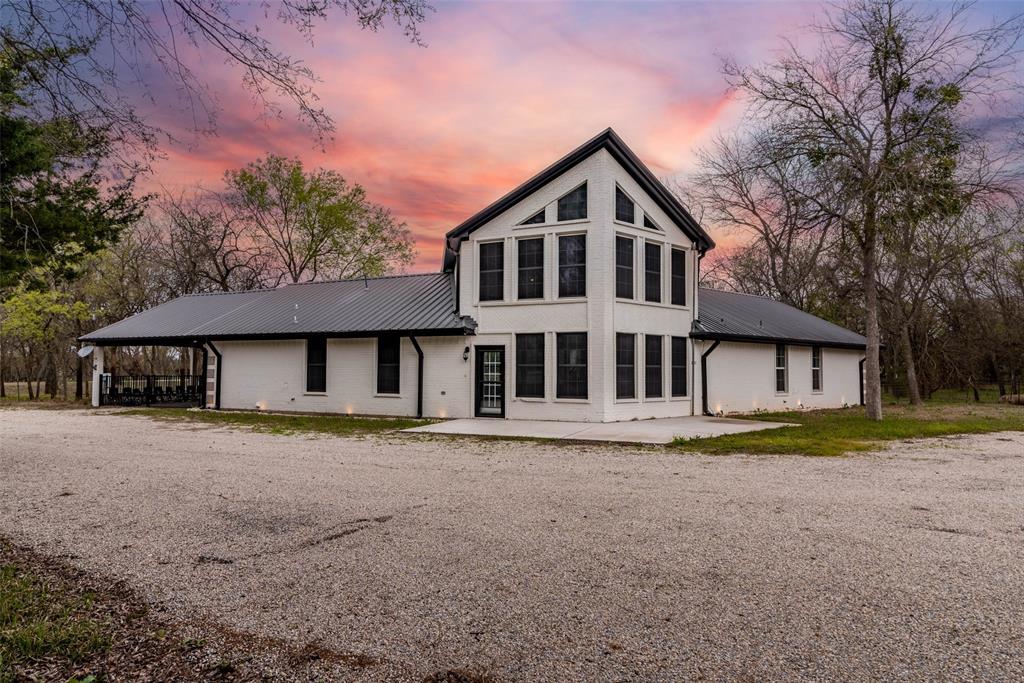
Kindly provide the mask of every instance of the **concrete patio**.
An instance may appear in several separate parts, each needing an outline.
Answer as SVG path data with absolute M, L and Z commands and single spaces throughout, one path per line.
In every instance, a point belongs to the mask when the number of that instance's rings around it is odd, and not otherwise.
M 402 430 L 408 432 L 486 436 L 496 436 L 639 443 L 648 444 L 667 444 L 677 437 L 687 438 L 708 437 L 789 426 L 783 423 L 697 416 L 655 419 L 637 421 L 604 423 L 528 420 L 513 420 L 488 418 L 456 419 Z

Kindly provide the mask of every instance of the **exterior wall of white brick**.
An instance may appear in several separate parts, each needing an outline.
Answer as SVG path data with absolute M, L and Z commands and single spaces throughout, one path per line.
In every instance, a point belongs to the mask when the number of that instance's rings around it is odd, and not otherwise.
M 216 343 L 223 356 L 221 407 L 227 409 L 263 410 L 378 415 L 413 416 L 416 412 L 417 377 L 417 353 L 408 338 L 401 338 L 400 391 L 399 395 L 381 395 L 376 392 L 376 339 L 328 339 L 327 344 L 327 380 L 325 393 L 305 392 L 305 340 L 265 341 L 226 341 Z M 470 415 L 470 364 L 462 359 L 466 339 L 462 337 L 417 337 L 424 354 L 424 383 L 423 412 L 426 417 L 464 417 Z
M 822 347 L 823 384 L 820 392 L 812 391 L 811 368 L 811 347 L 787 345 L 788 391 L 776 393 L 775 372 L 775 345 L 732 342 L 722 342 L 708 357 L 708 407 L 712 412 L 743 413 L 761 410 L 784 410 L 804 408 L 833 408 L 859 404 L 859 361 L 864 356 L 863 351 Z M 713 342 L 707 341 L 696 345 L 709 348 Z
M 693 243 L 604 149 L 599 151 L 475 231 L 461 247 L 458 264 L 461 314 L 472 316 L 479 324 L 476 336 L 469 339 L 471 345 L 502 345 L 506 352 L 506 417 L 516 419 L 608 421 L 692 415 L 691 389 L 685 398 L 670 399 L 670 336 L 687 337 L 692 325 L 696 287 L 696 257 Z M 659 334 L 665 337 L 663 371 L 666 398 L 644 398 L 642 336 L 637 338 L 637 400 L 617 401 L 615 397 L 615 333 Z M 555 398 L 556 358 L 556 336 L 557 332 L 586 332 L 588 336 L 588 398 L 581 401 Z M 545 333 L 545 398 L 517 398 L 515 383 L 515 333 Z M 582 233 L 587 235 L 586 297 L 567 299 L 558 297 L 558 237 Z M 544 299 L 517 300 L 517 240 L 527 238 L 544 237 Z M 504 301 L 479 301 L 478 255 L 481 243 L 504 242 Z M 634 300 L 615 300 L 615 239 L 618 234 L 634 239 Z M 662 245 L 662 303 L 644 302 L 644 245 L 648 240 Z M 670 305 L 671 247 L 683 248 L 687 253 L 687 306 Z M 584 182 L 588 184 L 587 219 L 556 222 L 557 200 Z M 615 189 L 618 184 L 636 203 L 636 221 L 632 224 L 615 221 Z M 521 227 L 518 223 L 544 209 L 546 223 Z M 645 211 L 662 230 L 643 228 Z M 690 347 L 687 358 L 692 362 L 693 351 Z M 470 373 L 470 393 L 475 387 Z M 692 381 L 694 365 L 688 369 Z

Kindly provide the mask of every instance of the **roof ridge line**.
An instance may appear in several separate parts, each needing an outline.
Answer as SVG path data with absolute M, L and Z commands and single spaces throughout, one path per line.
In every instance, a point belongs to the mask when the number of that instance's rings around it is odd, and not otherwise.
M 372 277 L 361 277 L 345 278 L 326 280 L 318 280 L 292 283 L 288 283 L 282 286 L 287 287 L 303 285 L 309 285 L 348 282 L 373 281 L 380 280 L 432 276 L 446 273 L 443 271 L 430 271 L 432 272 L 414 273 L 406 273 L 387 275 Z M 248 291 L 268 291 L 266 290 L 245 290 Z

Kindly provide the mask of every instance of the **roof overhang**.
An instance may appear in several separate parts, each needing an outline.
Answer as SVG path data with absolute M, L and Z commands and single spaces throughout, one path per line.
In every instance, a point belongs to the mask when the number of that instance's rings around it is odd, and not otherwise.
M 308 332 L 261 334 L 214 335 L 199 337 L 175 337 L 171 336 L 118 338 L 99 338 L 79 337 L 78 341 L 100 346 L 191 346 L 198 347 L 208 342 L 229 341 L 242 341 L 301 340 L 315 337 L 336 338 L 375 338 L 387 336 L 419 336 L 423 337 L 436 336 L 466 336 L 475 334 L 475 325 L 467 325 L 462 328 L 449 328 L 435 329 L 334 332 Z
M 472 216 L 446 234 L 443 269 L 452 270 L 461 244 L 475 230 L 496 217 L 601 149 L 607 150 L 612 156 L 651 197 L 655 202 L 696 244 L 701 256 L 716 245 L 714 241 L 685 208 L 653 174 L 612 129 L 608 128 L 599 134 L 498 200 Z
M 773 344 L 781 344 L 801 346 L 813 346 L 859 350 L 866 350 L 866 345 L 862 344 L 795 338 L 771 337 L 749 335 L 751 336 L 699 331 L 692 331 L 689 336 L 693 339 L 705 340 L 730 341 L 748 343 Z

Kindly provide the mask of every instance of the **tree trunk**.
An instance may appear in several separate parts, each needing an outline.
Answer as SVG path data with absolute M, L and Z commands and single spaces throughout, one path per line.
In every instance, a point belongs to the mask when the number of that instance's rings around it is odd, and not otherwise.
M 915 406 L 921 406 L 923 403 L 917 378 L 916 366 L 913 349 L 910 336 L 909 324 L 905 322 L 901 326 L 900 330 L 902 350 L 904 359 L 908 395 L 910 403 Z
M 866 356 L 865 367 L 865 404 L 866 414 L 869 419 L 882 420 L 882 410 L 880 368 L 880 336 L 878 318 L 878 310 L 879 306 L 876 273 L 876 237 L 871 222 L 866 221 L 865 240 L 862 246 L 862 283 L 864 291 L 865 305 Z

